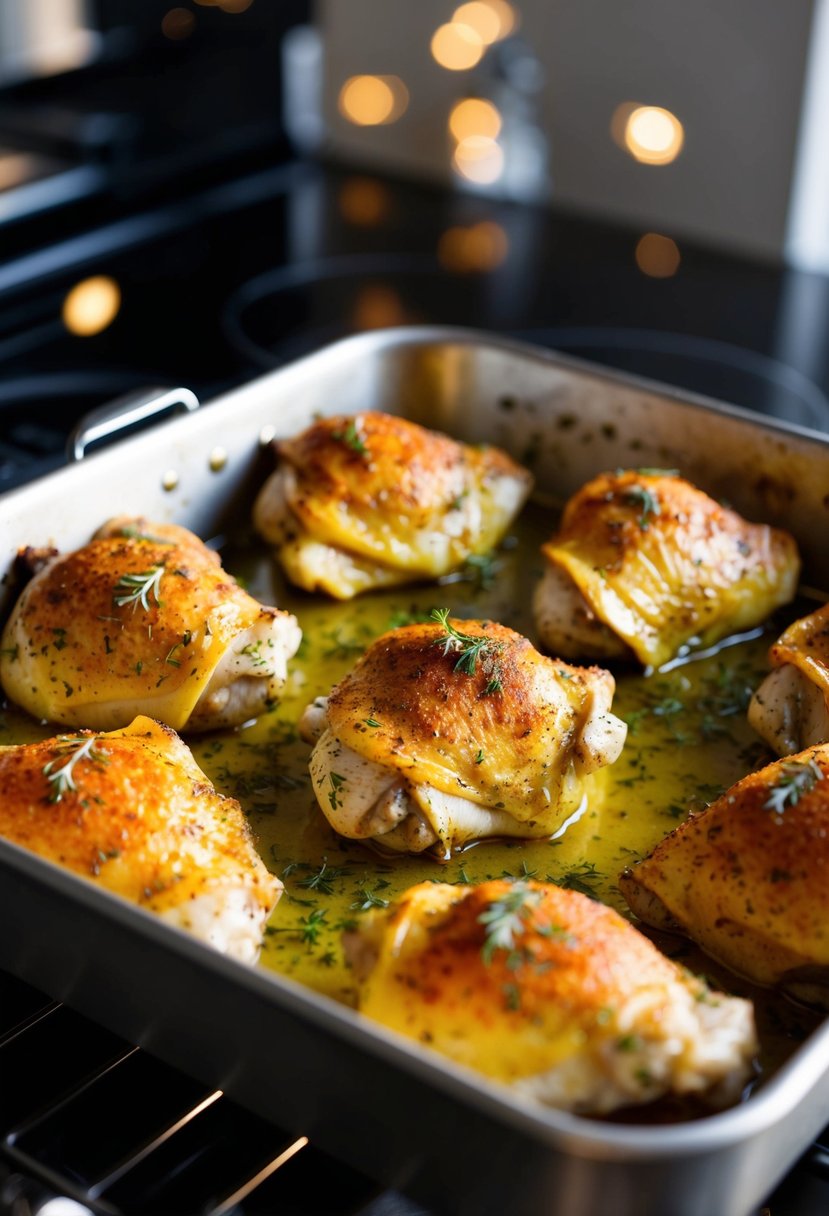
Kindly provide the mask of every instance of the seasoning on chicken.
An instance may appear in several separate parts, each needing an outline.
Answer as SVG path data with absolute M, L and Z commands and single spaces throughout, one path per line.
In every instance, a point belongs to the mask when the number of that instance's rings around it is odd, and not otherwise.
M 64 556 L 53 555 L 22 591 L 4 631 L 0 656 L 0 679 L 7 696 L 36 717 L 67 725 L 103 730 L 125 725 L 138 713 L 147 713 L 178 730 L 201 731 L 238 725 L 267 708 L 277 698 L 286 678 L 286 665 L 299 646 L 301 634 L 294 616 L 256 602 L 222 568 L 219 556 L 185 528 L 122 516 L 107 523 L 85 547 Z
M 829 744 L 807 750 L 744 777 L 700 814 L 694 815 L 663 840 L 648 858 L 623 873 L 620 886 L 632 910 L 648 924 L 681 931 L 734 971 L 764 985 L 780 985 L 799 996 L 829 1009 L 829 778 Z
M 749 723 L 779 756 L 800 751 L 810 746 L 829 741 L 829 603 L 793 623 L 770 649 L 769 655 L 773 669 L 754 694 L 748 709 Z
M 566 504 L 558 533 L 541 549 L 549 565 L 533 599 L 536 623 L 543 644 L 550 652 L 571 657 L 633 658 L 657 668 L 689 647 L 703 647 L 758 624 L 795 595 L 800 565 L 796 544 L 789 534 L 767 526 L 750 523 L 671 472 L 629 470 L 600 475 L 579 490 Z
M 546 1105 L 582 1113 L 604 1113 L 619 1107 L 651 1101 L 667 1093 L 699 1093 L 718 1103 L 736 1099 L 748 1076 L 757 1045 L 751 1003 L 710 990 L 704 980 L 677 966 L 616 912 L 576 892 L 534 882 L 496 880 L 470 887 L 425 882 L 410 889 L 391 907 L 366 913 L 344 943 L 359 982 L 359 1009 L 368 1016 Z
M 260 492 L 254 507 L 254 526 L 273 547 L 288 578 L 302 588 L 346 600 L 366 590 L 437 578 L 459 569 L 470 556 L 484 554 L 499 542 L 529 495 L 532 476 L 497 448 L 467 446 L 401 418 L 380 413 L 368 412 L 322 419 L 296 437 L 275 444 L 279 465 Z
M 146 717 L 138 717 L 128 727 L 108 733 L 79 732 L 25 745 L 0 748 L 0 835 L 145 908 L 233 957 L 252 963 L 257 956 L 266 919 L 282 891 L 282 883 L 270 874 L 257 854 L 239 803 L 216 792 L 176 732 Z
M 316 741 L 309 766 L 318 803 L 337 832 L 350 838 L 374 841 L 392 850 L 416 852 L 431 849 L 442 857 L 473 840 L 495 836 L 537 837 L 550 835 L 583 806 L 592 787 L 590 775 L 619 757 L 627 726 L 609 711 L 616 684 L 609 673 L 598 668 L 581 669 L 540 655 L 520 634 L 493 622 L 450 620 L 446 610 L 435 610 L 432 622 L 401 627 L 379 637 L 329 696 L 308 707 L 299 728 L 308 741 Z

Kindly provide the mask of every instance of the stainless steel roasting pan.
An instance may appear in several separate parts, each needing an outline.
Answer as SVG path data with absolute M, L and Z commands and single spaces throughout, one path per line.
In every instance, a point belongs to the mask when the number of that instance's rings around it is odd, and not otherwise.
M 764 1087 L 738 1108 L 694 1121 L 656 1127 L 607 1124 L 530 1106 L 363 1020 L 351 1011 L 272 973 L 234 963 L 145 913 L 5 842 L 0 842 L 0 965 L 275 1121 L 391 1185 L 407 1190 L 435 1209 L 458 1214 L 613 1216 L 747 1216 L 829 1119 L 829 1024 L 824 1024 Z M 443 328 L 405 328 L 352 338 L 242 387 L 188 416 L 167 421 L 0 499 L 0 534 L 4 567 L 22 543 L 78 547 L 107 516 L 126 511 L 180 522 L 209 537 L 247 506 L 269 465 L 263 443 L 307 425 L 313 414 L 378 409 L 399 412 L 470 441 L 492 440 L 524 459 L 531 450 L 539 486 L 562 500 L 595 472 L 621 465 L 682 467 L 684 474 L 751 517 L 790 528 L 802 546 L 807 583 L 829 589 L 829 442 L 825 437 L 479 333 Z M 119 409 L 76 437 L 75 450 L 119 425 Z

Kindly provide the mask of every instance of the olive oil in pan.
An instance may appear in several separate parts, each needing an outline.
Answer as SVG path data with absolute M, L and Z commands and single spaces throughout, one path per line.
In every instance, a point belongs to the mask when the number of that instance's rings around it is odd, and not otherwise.
M 345 604 L 297 593 L 280 582 L 258 545 L 225 553 L 225 562 L 259 595 L 297 614 L 305 638 L 280 705 L 253 725 L 236 733 L 191 741 L 196 757 L 219 788 L 238 797 L 250 817 L 264 860 L 285 882 L 285 893 L 272 916 L 262 953 L 262 964 L 342 1001 L 353 1004 L 355 992 L 341 949 L 342 930 L 368 908 L 386 905 L 412 884 L 428 879 L 464 884 L 506 875 L 552 881 L 597 898 L 629 914 L 616 884 L 620 870 L 643 856 L 690 813 L 706 805 L 747 772 L 771 758 L 748 725 L 745 712 L 751 694 L 767 670 L 766 654 L 779 620 L 763 635 L 723 646 L 706 656 L 646 676 L 633 667 L 617 668 L 614 711 L 628 722 L 628 739 L 620 760 L 604 773 L 584 814 L 552 840 L 487 842 L 469 848 L 444 864 L 429 857 L 385 856 L 360 843 L 343 840 L 328 826 L 311 789 L 307 766 L 309 747 L 298 738 L 296 724 L 305 706 L 341 679 L 372 640 L 395 625 L 426 618 L 433 607 L 449 607 L 455 616 L 495 619 L 534 639 L 530 600 L 541 571 L 540 545 L 553 528 L 550 512 L 533 506 L 524 512 L 513 537 L 492 556 L 469 563 L 461 575 L 433 584 L 368 595 Z M 661 948 L 724 988 L 756 999 L 763 1044 L 762 1072 L 774 1070 L 816 1022 L 812 1015 L 779 998 L 758 991 L 719 967 L 680 937 L 655 935 Z
M 449 607 L 455 616 L 497 620 L 535 640 L 530 601 L 541 571 L 540 545 L 555 524 L 550 512 L 533 506 L 524 511 L 513 536 L 493 556 L 471 561 L 461 574 L 437 584 L 408 587 L 340 603 L 301 593 L 285 585 L 259 542 L 232 541 L 224 551 L 223 562 L 258 598 L 296 613 L 304 639 L 279 706 L 240 730 L 187 738 L 197 761 L 220 791 L 237 797 L 250 820 L 264 861 L 286 886 L 267 928 L 260 964 L 341 1001 L 353 1004 L 356 993 L 340 947 L 343 929 L 371 907 L 384 906 L 408 887 L 426 879 L 464 884 L 507 875 L 551 881 L 599 899 L 627 913 L 616 883 L 620 870 L 645 855 L 690 812 L 700 809 L 743 775 L 770 758 L 746 722 L 747 701 L 765 673 L 767 646 L 782 624 L 777 620 L 763 636 L 733 644 L 662 673 L 643 675 L 638 669 L 617 667 L 613 711 L 628 722 L 628 739 L 620 759 L 604 773 L 583 815 L 551 840 L 490 842 L 474 845 L 444 864 L 429 857 L 387 856 L 336 836 L 316 803 L 308 772 L 309 746 L 299 738 L 296 725 L 305 706 L 343 677 L 370 642 L 390 627 L 427 617 L 433 607 Z M 816 1024 L 814 1016 L 778 996 L 752 988 L 678 937 L 653 933 L 658 946 L 693 970 L 705 972 L 716 985 L 755 999 L 762 1041 L 761 1076 L 773 1071 Z M 56 732 L 11 707 L 0 713 L 0 745 L 41 739 Z

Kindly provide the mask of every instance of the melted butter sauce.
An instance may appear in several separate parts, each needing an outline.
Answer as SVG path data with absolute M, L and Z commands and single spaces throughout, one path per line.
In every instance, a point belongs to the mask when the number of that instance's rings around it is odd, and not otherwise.
M 298 592 L 284 584 L 259 542 L 240 540 L 224 549 L 224 563 L 258 598 L 296 613 L 304 639 L 279 706 L 240 730 L 187 738 L 197 761 L 220 791 L 236 797 L 249 817 L 263 860 L 286 886 L 268 926 L 259 963 L 344 1003 L 355 1004 L 355 988 L 341 948 L 342 931 L 371 906 L 384 906 L 413 884 L 426 880 L 469 884 L 504 875 L 552 881 L 600 899 L 629 915 L 616 883 L 621 869 L 643 857 L 693 810 L 699 810 L 746 773 L 771 758 L 748 725 L 745 712 L 749 697 L 767 671 L 766 650 L 782 625 L 778 619 L 762 637 L 733 644 L 660 673 L 617 667 L 613 711 L 629 723 L 628 739 L 621 757 L 600 779 L 584 813 L 553 840 L 479 843 L 443 864 L 429 857 L 384 856 L 364 845 L 339 838 L 328 825 L 312 791 L 307 767 L 310 748 L 298 738 L 296 725 L 305 706 L 343 677 L 369 643 L 386 630 L 438 607 L 449 607 L 455 616 L 497 620 L 534 639 L 530 599 L 541 572 L 540 546 L 554 526 L 549 511 L 533 506 L 523 514 L 514 536 L 495 556 L 491 571 L 474 567 L 462 578 L 368 595 L 345 604 Z M 650 933 L 663 951 L 711 979 L 714 986 L 755 999 L 762 1046 L 758 1079 L 774 1071 L 816 1024 L 815 1016 L 777 995 L 759 990 L 721 968 L 680 937 Z M 0 714 L 0 744 L 32 741 L 56 733 L 11 708 Z M 665 1103 L 636 1114 L 635 1118 L 687 1118 L 688 1108 L 671 1109 Z

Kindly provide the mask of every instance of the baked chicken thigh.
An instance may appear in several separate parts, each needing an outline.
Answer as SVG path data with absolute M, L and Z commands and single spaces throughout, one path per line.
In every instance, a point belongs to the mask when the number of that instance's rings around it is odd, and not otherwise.
M 779 985 L 829 1009 L 829 745 L 822 745 L 774 763 L 742 779 L 703 812 L 690 818 L 659 844 L 650 856 L 622 874 L 619 885 L 632 909 L 644 922 L 668 929 L 678 929 L 733 970 L 763 985 Z
M 799 751 L 813 745 L 829 741 L 829 603 L 812 613 L 793 623 L 770 649 L 769 656 L 773 669 L 754 694 L 748 709 L 749 722 L 774 751 L 781 755 Z
M 438 577 L 460 568 L 471 554 L 483 554 L 500 541 L 530 493 L 532 476 L 497 448 L 467 446 L 401 418 L 368 412 L 322 419 L 296 437 L 275 444 L 279 465 L 261 491 L 254 506 L 254 526 L 273 547 L 288 578 L 300 587 L 345 600 L 367 590 Z
M 646 1102 L 668 1093 L 703 1093 L 720 1102 L 736 1099 L 747 1078 L 757 1044 L 750 1002 L 711 991 L 706 983 L 665 958 L 655 946 L 614 911 L 578 893 L 534 882 L 490 881 L 473 888 L 425 882 L 410 889 L 390 908 L 370 911 L 346 937 L 345 948 L 358 977 L 360 1012 L 544 1104 L 582 1113 L 604 1113 L 621 1106 Z
M 67 725 L 103 730 L 125 725 L 138 713 L 148 713 L 178 730 L 200 731 L 235 726 L 262 711 L 278 696 L 286 678 L 286 665 L 302 638 L 294 616 L 253 600 L 222 567 L 219 556 L 183 527 L 123 517 L 108 522 L 85 547 L 63 556 L 52 555 L 24 588 L 3 631 L 0 676 L 6 695 L 36 717 Z
M 153 912 L 222 951 L 244 961 L 256 960 L 265 921 L 281 893 L 282 884 L 266 870 L 253 845 L 247 823 L 237 802 L 216 792 L 176 732 L 144 716 L 125 728 L 104 734 L 83 731 L 27 745 L 0 748 L 0 835 Z
M 601 474 L 578 491 L 566 504 L 558 533 L 541 549 L 549 565 L 533 599 L 536 623 L 544 648 L 571 657 L 632 658 L 657 668 L 689 645 L 705 646 L 758 624 L 795 594 L 800 564 L 794 539 L 783 531 L 748 522 L 678 476 L 669 473 L 629 471 Z
M 451 621 L 445 611 L 436 611 L 434 621 L 391 630 L 372 644 L 350 673 L 331 692 L 308 707 L 299 726 L 304 738 L 315 743 L 310 764 L 314 794 L 332 826 L 343 836 L 374 841 L 391 850 L 417 852 L 429 848 L 443 857 L 472 840 L 495 836 L 549 836 L 583 806 L 591 786 L 590 774 L 619 757 L 627 726 L 609 711 L 615 684 L 611 674 L 598 668 L 581 669 L 541 656 L 522 635 L 493 622 Z

